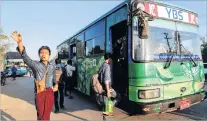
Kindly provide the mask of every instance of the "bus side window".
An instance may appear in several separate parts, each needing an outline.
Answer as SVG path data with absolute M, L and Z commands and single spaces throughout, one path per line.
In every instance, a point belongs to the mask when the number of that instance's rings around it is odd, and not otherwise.
M 77 58 L 78 57 L 84 57 L 85 56 L 84 51 L 85 53 L 85 47 L 84 49 L 85 45 L 84 38 L 84 34 L 83 33 L 79 35 L 78 34 L 76 41 L 76 50 L 75 50 Z

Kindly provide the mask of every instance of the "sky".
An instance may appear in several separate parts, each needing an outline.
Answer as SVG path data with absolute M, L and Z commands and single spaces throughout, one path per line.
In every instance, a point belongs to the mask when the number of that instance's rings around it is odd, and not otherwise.
M 77 1 L 72 1 L 0 1 L 0 26 L 2 27 L 5 34 L 9 35 L 15 30 L 21 33 L 23 37 L 23 43 L 29 56 L 33 59 L 38 60 L 39 58 L 38 54 L 38 50 L 42 45 L 46 45 L 50 47 L 52 51 L 52 58 L 56 53 L 56 47 L 61 43 L 67 39 L 81 29 L 92 22 L 96 19 L 104 14 L 122 2 L 124 0 L 118 0 L 112 1 L 114 0 L 98 1 Z M 176 1 L 165 0 L 166 2 L 174 4 L 191 10 L 199 14 L 199 22 L 200 26 L 199 33 L 202 36 L 207 36 L 206 27 L 207 15 L 206 11 L 207 2 L 204 0 L 197 1 L 189 0 L 174 0 Z M 11 51 L 15 51 L 17 44 L 11 39 L 8 41 L 14 43 L 12 47 Z

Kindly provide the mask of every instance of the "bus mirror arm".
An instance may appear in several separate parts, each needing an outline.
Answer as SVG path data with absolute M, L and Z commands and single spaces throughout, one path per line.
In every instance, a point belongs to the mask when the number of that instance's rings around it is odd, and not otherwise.
M 156 18 L 154 16 L 150 14 L 145 11 L 141 11 L 144 13 L 148 16 L 149 16 L 148 21 L 152 21 Z
M 148 13 L 147 12 L 140 9 L 137 9 L 132 12 L 132 17 L 136 16 L 141 17 L 145 18 L 143 17 L 149 17 L 148 20 L 149 21 L 153 21 L 155 18 L 156 17 Z

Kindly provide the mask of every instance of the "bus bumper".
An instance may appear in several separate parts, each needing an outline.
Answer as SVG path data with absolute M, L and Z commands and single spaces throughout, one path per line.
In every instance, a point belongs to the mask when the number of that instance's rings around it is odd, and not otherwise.
M 201 102 L 205 97 L 205 92 L 202 92 L 202 93 L 191 95 L 184 97 L 173 99 L 167 100 L 156 102 L 151 103 L 147 104 L 141 103 L 143 104 L 137 103 L 136 106 L 139 106 L 135 109 L 140 113 L 143 114 L 147 114 L 158 113 L 171 111 L 175 110 L 180 109 L 180 105 L 183 100 L 189 100 L 190 102 L 190 106 L 197 103 Z

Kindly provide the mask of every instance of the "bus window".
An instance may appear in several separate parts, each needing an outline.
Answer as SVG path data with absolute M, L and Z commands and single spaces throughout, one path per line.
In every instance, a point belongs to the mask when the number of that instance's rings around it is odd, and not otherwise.
M 84 34 L 82 34 L 78 36 L 76 40 L 76 45 L 77 49 L 76 47 L 76 51 L 77 55 L 76 53 L 77 57 L 83 57 L 84 55 Z
M 96 25 L 90 29 L 86 31 L 85 35 L 86 39 L 87 40 L 91 39 L 99 35 L 104 34 L 105 24 L 105 22 L 103 22 L 99 23 L 98 25 Z
M 86 56 L 94 55 L 93 54 L 93 39 L 92 39 L 88 41 L 86 41 Z
M 86 56 L 87 56 L 99 54 L 104 53 L 105 43 L 104 39 L 104 35 L 103 34 L 90 40 L 86 41 L 86 53 L 87 51 Z
M 105 21 L 103 21 L 95 25 L 91 28 L 85 32 L 85 36 L 86 46 L 85 48 L 86 56 L 88 56 L 104 53 L 105 48 L 104 44 L 105 45 L 104 33 L 105 27 Z
M 58 49 L 58 58 L 65 59 L 69 58 L 69 53 L 68 46 L 68 42 L 66 42 L 64 43 L 56 49 Z
M 96 37 L 94 40 L 94 54 L 97 54 L 104 53 L 104 35 L 103 35 Z

